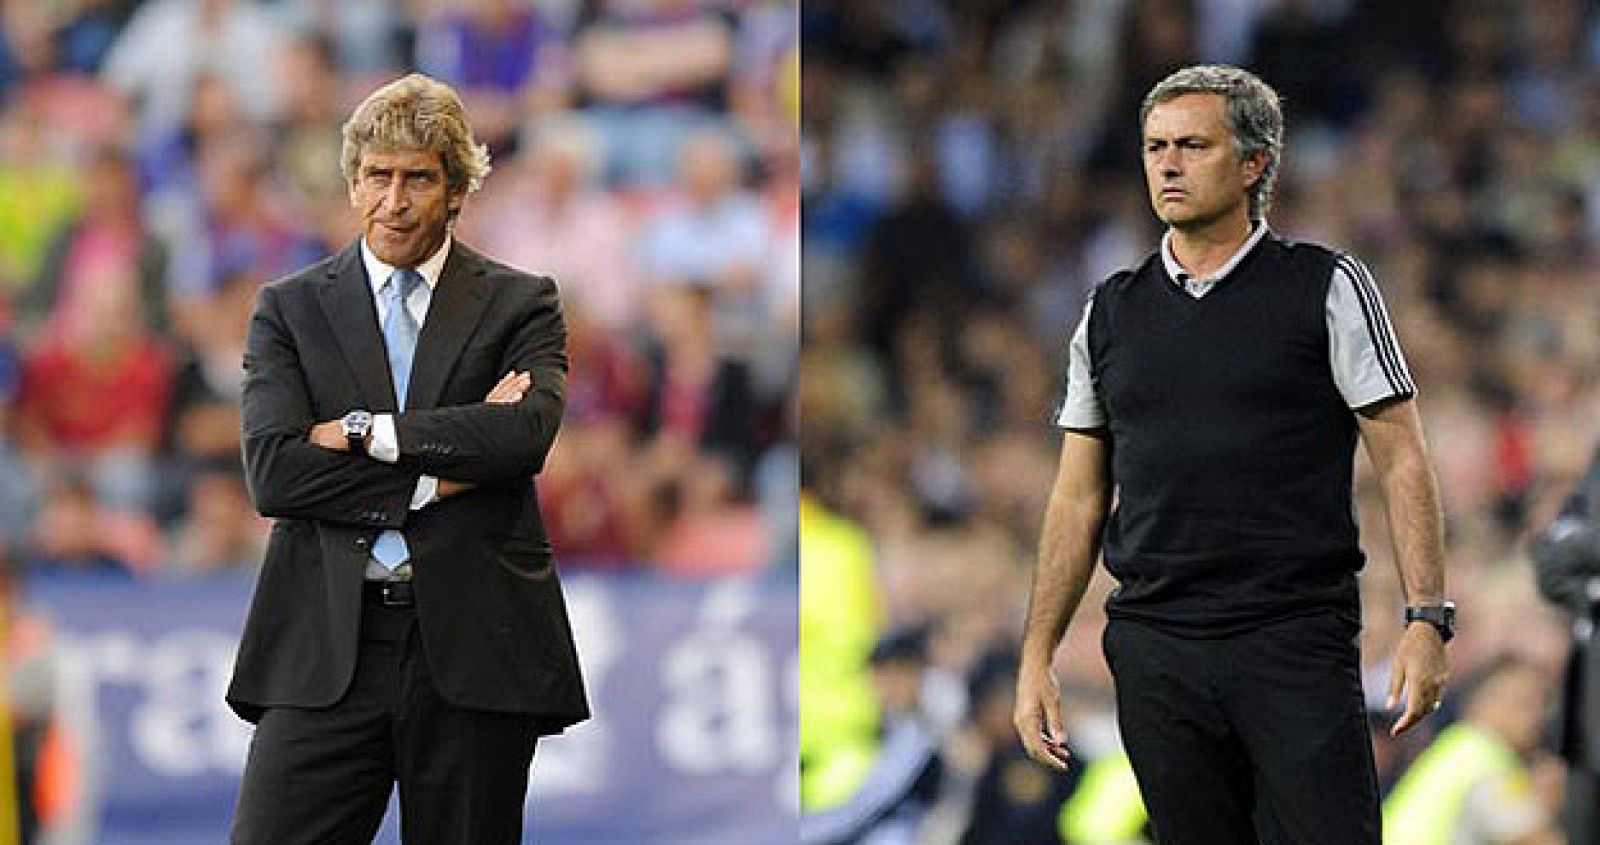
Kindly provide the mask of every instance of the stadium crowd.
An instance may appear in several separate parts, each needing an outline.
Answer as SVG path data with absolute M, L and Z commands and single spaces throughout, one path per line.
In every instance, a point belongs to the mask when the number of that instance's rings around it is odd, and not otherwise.
M 1568 617 L 1540 597 L 1528 548 L 1584 473 L 1600 431 L 1600 8 L 1578 0 L 1377 2 L 1373 0 L 1006 0 L 867 4 L 811 0 L 802 5 L 803 408 L 802 636 L 833 691 L 806 683 L 801 795 L 812 810 L 844 807 L 866 782 L 882 806 L 919 807 L 920 842 L 1133 841 L 1142 825 L 1125 767 L 1119 771 L 1109 678 L 1098 644 L 1110 578 L 1098 572 L 1057 661 L 1078 768 L 1062 782 L 1025 759 L 1009 725 L 1010 671 L 1060 436 L 1051 423 L 1063 391 L 1067 340 L 1094 285 L 1152 251 L 1160 235 L 1140 175 L 1137 104 L 1153 83 L 1183 64 L 1236 63 L 1257 72 L 1284 96 L 1289 137 L 1270 225 L 1279 233 L 1351 250 L 1372 264 L 1414 376 L 1445 503 L 1449 592 L 1460 608 L 1461 635 L 1449 646 L 1453 684 L 1440 717 L 1397 742 L 1382 703 L 1403 606 L 1376 483 L 1364 456 L 1358 458 L 1358 503 L 1364 541 L 1364 677 L 1382 786 L 1388 795 L 1440 730 L 1475 718 L 1518 740 L 1520 790 L 1504 801 L 1535 835 L 1558 835 L 1564 770 L 1550 737 L 1569 645 Z M 888 787 L 873 756 L 906 707 L 884 674 L 911 654 L 923 677 L 922 716 L 943 729 L 927 756 L 903 756 L 917 772 Z M 812 541 L 833 550 L 830 579 L 856 578 L 868 596 L 822 619 L 811 580 Z

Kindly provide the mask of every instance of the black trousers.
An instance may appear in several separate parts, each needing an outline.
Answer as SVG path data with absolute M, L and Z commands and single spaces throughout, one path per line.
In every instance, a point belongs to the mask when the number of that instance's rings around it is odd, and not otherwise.
M 1168 845 L 1380 845 L 1380 799 L 1360 682 L 1357 622 L 1330 612 L 1281 621 L 1235 636 L 1210 639 L 1182 637 L 1128 619 L 1112 619 L 1103 638 L 1106 657 L 1115 678 L 1119 726 L 1159 843 Z
M 381 824 L 392 789 L 399 783 L 402 840 L 410 845 L 515 845 L 520 842 L 528 777 L 537 737 L 533 718 L 456 708 L 441 699 L 427 669 L 414 610 L 385 607 L 370 595 L 364 601 L 358 662 L 351 688 L 338 704 L 326 709 L 275 708 L 262 715 L 251 744 L 230 838 L 235 845 L 352 845 L 370 843 Z

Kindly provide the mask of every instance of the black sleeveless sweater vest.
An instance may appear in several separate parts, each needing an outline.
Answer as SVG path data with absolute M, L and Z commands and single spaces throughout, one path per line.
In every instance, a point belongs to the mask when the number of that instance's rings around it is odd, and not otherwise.
M 1108 603 L 1108 614 L 1138 619 L 1195 636 L 1225 636 L 1275 620 L 1323 610 L 1358 612 L 1356 575 L 1365 560 L 1358 546 L 1352 490 L 1356 421 L 1333 382 L 1324 309 L 1336 254 L 1318 246 L 1290 243 L 1268 234 L 1238 266 L 1202 298 L 1193 298 L 1172 281 L 1156 253 L 1135 270 L 1114 275 L 1097 289 L 1088 327 L 1091 369 L 1107 411 L 1117 503 L 1105 529 L 1105 561 L 1120 584 Z

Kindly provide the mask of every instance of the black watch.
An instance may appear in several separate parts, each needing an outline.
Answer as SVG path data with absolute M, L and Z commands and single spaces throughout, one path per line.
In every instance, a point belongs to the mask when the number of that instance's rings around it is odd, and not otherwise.
M 352 410 L 343 417 L 340 422 L 342 431 L 347 439 L 351 450 L 364 453 L 366 449 L 365 441 L 371 431 L 372 425 L 372 414 L 365 410 Z
M 1430 624 L 1438 631 L 1442 642 L 1448 643 L 1455 635 L 1456 609 L 1455 603 L 1449 601 L 1437 604 L 1406 606 L 1404 619 L 1407 625 L 1413 622 L 1420 621 Z

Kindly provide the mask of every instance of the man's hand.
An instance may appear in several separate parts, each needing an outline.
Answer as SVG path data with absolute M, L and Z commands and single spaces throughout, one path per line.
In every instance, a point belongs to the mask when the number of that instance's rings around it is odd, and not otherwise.
M 1061 716 L 1059 685 L 1053 670 L 1048 666 L 1033 668 L 1025 666 L 1019 671 L 1014 714 L 1014 725 L 1027 752 L 1033 759 L 1056 770 L 1066 772 L 1070 758 L 1065 743 L 1066 738 Z
M 343 431 L 341 420 L 332 420 L 319 423 L 313 426 L 307 435 L 307 440 L 312 444 L 335 451 L 345 452 L 349 451 L 349 442 Z
M 1394 659 L 1386 706 L 1391 711 L 1398 705 L 1403 692 L 1406 705 L 1404 712 L 1391 729 L 1391 736 L 1397 736 L 1409 729 L 1439 708 L 1448 674 L 1444 645 L 1437 629 L 1429 623 L 1419 621 L 1410 623 L 1403 634 Z
M 438 500 L 442 500 L 458 494 L 467 492 L 475 488 L 475 484 L 468 482 L 457 481 L 445 478 L 439 478 L 436 489 L 435 495 Z
M 520 401 L 525 393 L 531 386 L 531 375 L 526 372 L 510 371 L 499 381 L 486 397 L 484 401 L 490 404 L 514 404 Z
M 489 404 L 514 404 L 520 401 L 531 384 L 531 375 L 526 372 L 509 371 L 486 396 L 484 401 Z M 436 491 L 437 498 L 441 500 L 474 489 L 476 484 L 440 477 Z

